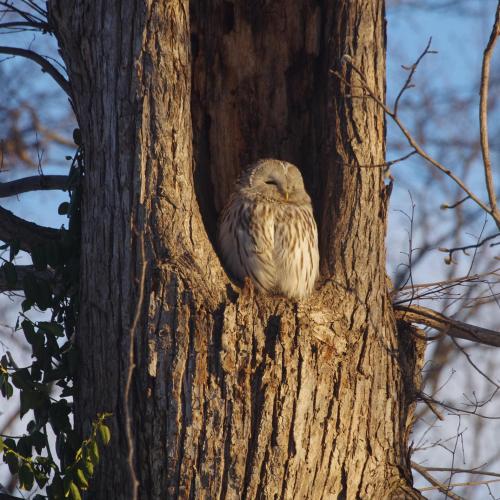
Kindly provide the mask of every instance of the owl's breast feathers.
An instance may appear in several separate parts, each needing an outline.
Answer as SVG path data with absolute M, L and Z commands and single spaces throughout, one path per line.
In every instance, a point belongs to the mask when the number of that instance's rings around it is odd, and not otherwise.
M 310 204 L 280 203 L 257 195 L 247 196 L 241 191 L 236 191 L 232 196 L 221 217 L 218 237 L 223 259 L 229 271 L 241 282 L 248 275 L 260 290 L 272 293 L 278 293 L 292 298 L 299 299 L 311 293 L 318 274 L 319 262 L 317 229 Z

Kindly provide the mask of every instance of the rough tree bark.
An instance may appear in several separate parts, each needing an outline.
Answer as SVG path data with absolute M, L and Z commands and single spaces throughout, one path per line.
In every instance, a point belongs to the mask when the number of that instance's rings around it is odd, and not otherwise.
M 50 0 L 49 7 L 69 74 L 75 108 L 82 133 L 87 169 L 84 180 L 80 324 L 77 341 L 83 357 L 77 381 L 76 420 L 84 433 L 97 412 L 113 412 L 113 438 L 93 485 L 92 498 L 129 498 L 131 489 L 124 426 L 123 402 L 132 322 L 142 292 L 144 298 L 135 339 L 135 370 L 130 400 L 140 498 L 421 498 L 412 486 L 407 444 L 415 396 L 419 356 L 410 329 L 397 329 L 386 285 L 384 246 L 387 194 L 380 168 L 356 168 L 385 162 L 385 122 L 381 110 L 331 73 L 338 70 L 349 83 L 358 77 L 340 62 L 344 54 L 350 55 L 382 98 L 385 92 L 385 17 L 383 0 L 276 0 L 272 1 L 168 0 Z M 299 164 L 313 199 L 320 230 L 322 280 L 312 299 L 298 304 L 278 297 L 259 296 L 248 284 L 241 289 L 227 278 L 214 249 L 216 217 L 243 165 L 260 157 L 277 157 Z M 148 267 L 143 288 L 140 283 L 143 242 Z

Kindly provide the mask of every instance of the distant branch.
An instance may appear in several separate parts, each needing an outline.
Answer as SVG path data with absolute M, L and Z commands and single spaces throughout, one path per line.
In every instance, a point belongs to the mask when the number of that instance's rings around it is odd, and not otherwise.
M 492 212 L 496 215 L 495 219 L 500 229 L 500 213 L 498 210 L 496 196 L 493 179 L 491 162 L 489 149 L 488 128 L 488 92 L 490 72 L 490 62 L 497 39 L 500 35 L 500 0 L 497 5 L 495 20 L 490 37 L 483 56 L 481 76 L 479 117 L 480 119 L 480 132 L 481 148 L 483 159 L 486 185 Z
M 20 249 L 29 252 L 35 247 L 44 243 L 48 240 L 57 240 L 60 236 L 60 230 L 42 226 L 27 221 L 14 215 L 14 214 L 0 206 L 0 240 L 7 242 L 15 240 L 19 242 Z
M 420 306 L 413 305 L 408 307 L 400 305 L 395 307 L 396 318 L 411 323 L 425 325 L 435 329 L 451 337 L 463 339 L 491 346 L 500 347 L 500 333 L 495 331 L 472 325 L 451 319 L 433 310 Z
M 68 176 L 60 175 L 38 175 L 19 179 L 8 182 L 0 183 L 0 198 L 18 195 L 27 192 L 42 190 L 64 190 L 68 188 Z
M 48 280 L 53 277 L 53 273 L 48 270 L 42 271 L 38 271 L 31 265 L 17 265 L 15 267 L 17 278 L 16 283 L 8 283 L 8 282 L 0 269 L 0 292 L 13 291 L 20 291 L 24 289 L 23 283 L 24 277 L 28 274 L 34 274 L 34 276 L 40 278 L 44 280 Z
M 0 53 L 16 56 L 20 56 L 36 62 L 42 69 L 42 71 L 48 73 L 64 91 L 68 95 L 70 95 L 70 87 L 69 83 L 59 71 L 42 56 L 30 50 L 13 47 L 0 46 Z

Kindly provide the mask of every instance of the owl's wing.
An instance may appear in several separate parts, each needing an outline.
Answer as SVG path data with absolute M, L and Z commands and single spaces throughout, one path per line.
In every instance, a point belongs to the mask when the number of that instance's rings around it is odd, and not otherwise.
M 223 256 L 224 261 L 230 272 L 238 279 L 242 281 L 246 276 L 250 277 L 259 288 L 270 292 L 274 287 L 275 275 L 273 257 L 274 233 L 274 223 L 271 213 L 271 209 L 263 203 L 235 196 L 230 202 L 224 213 L 219 230 L 219 243 Z
M 253 202 L 245 205 L 242 211 L 241 224 L 238 228 L 237 233 L 237 246 L 239 257 L 244 266 L 247 275 L 252 278 L 259 288 L 268 291 L 272 291 L 275 287 L 276 276 L 274 258 L 274 219 L 271 206 L 267 203 L 263 202 Z

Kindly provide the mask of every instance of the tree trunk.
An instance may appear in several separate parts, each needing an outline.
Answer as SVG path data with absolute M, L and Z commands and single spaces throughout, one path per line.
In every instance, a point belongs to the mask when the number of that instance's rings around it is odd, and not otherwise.
M 98 411 L 113 412 L 112 445 L 103 458 L 92 487 L 92 498 L 129 498 L 131 490 L 125 434 L 124 389 L 127 377 L 130 337 L 134 334 L 135 370 L 129 404 L 133 417 L 135 462 L 140 498 L 421 498 L 412 486 L 407 443 L 414 403 L 418 357 L 411 331 L 397 330 L 387 289 L 385 271 L 386 189 L 381 168 L 358 168 L 385 162 L 385 120 L 379 108 L 346 83 L 356 83 L 357 76 L 340 61 L 348 53 L 382 99 L 385 93 L 385 17 L 383 0 L 285 0 L 250 2 L 202 0 L 137 1 L 50 0 L 49 7 L 68 69 L 86 156 L 83 204 L 81 299 L 77 344 L 83 357 L 77 380 L 76 420 L 84 434 Z M 313 200 L 320 236 L 322 280 L 312 298 L 299 303 L 258 294 L 248 282 L 241 289 L 227 278 L 214 249 L 216 219 L 242 166 L 260 157 L 277 157 L 299 165 Z M 138 328 L 131 328 L 137 312 Z

